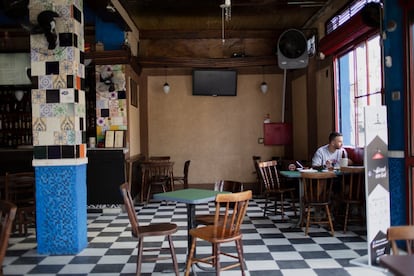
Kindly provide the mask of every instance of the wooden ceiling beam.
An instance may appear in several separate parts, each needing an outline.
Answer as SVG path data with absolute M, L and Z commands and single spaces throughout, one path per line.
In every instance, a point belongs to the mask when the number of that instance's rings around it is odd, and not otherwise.
M 263 66 L 277 66 L 277 56 L 263 56 L 261 57 L 247 57 L 225 58 L 203 58 L 181 57 L 176 58 L 172 57 L 160 57 L 138 58 L 138 62 L 142 68 L 170 67 L 176 67 L 199 68 L 238 68 L 242 67 Z
M 186 30 L 140 30 L 140 40 L 151 39 L 214 39 L 221 38 L 222 34 L 221 30 L 206 30 L 202 31 Z M 264 39 L 273 38 L 277 38 L 285 30 L 225 30 L 225 38 L 266 38 Z

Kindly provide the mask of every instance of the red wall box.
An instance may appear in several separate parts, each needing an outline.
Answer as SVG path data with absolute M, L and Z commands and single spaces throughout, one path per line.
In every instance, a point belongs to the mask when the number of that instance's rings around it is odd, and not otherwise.
M 264 145 L 284 145 L 291 144 L 292 142 L 292 128 L 291 124 L 287 123 L 265 123 L 264 126 Z

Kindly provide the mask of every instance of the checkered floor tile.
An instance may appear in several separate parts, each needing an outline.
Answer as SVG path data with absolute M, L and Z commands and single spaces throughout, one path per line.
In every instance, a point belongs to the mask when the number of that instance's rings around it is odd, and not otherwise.
M 245 256 L 246 274 L 254 276 L 265 275 L 330 275 L 385 275 L 378 269 L 350 265 L 350 260 L 366 255 L 367 251 L 366 236 L 365 228 L 351 226 L 349 231 L 345 233 L 338 229 L 333 238 L 326 229 L 315 226 L 310 229 L 309 236 L 305 236 L 303 229 L 295 227 L 297 218 L 293 216 L 293 212 L 287 208 L 290 219 L 284 222 L 279 215 L 271 215 L 263 217 L 263 199 L 255 199 L 250 202 L 245 221 L 243 225 L 243 247 Z M 41 255 L 37 253 L 34 229 L 30 229 L 30 234 L 25 237 L 12 235 L 3 266 L 4 275 L 135 275 L 137 248 L 137 242 L 131 235 L 127 214 L 117 209 L 111 212 L 88 212 L 88 246 L 76 255 Z M 185 204 L 170 202 L 152 202 L 149 204 L 136 206 L 140 223 L 144 224 L 152 222 L 173 222 L 177 224 L 179 229 L 173 237 L 180 269 L 185 266 L 187 246 L 187 210 Z M 144 261 L 141 275 L 174 275 L 166 272 L 172 268 L 170 260 Z M 146 246 L 158 246 L 162 244 L 165 249 L 158 253 L 150 254 L 169 255 L 168 244 L 164 239 L 151 238 L 146 242 Z M 197 214 L 212 212 L 215 207 L 210 204 L 197 205 Z M 198 253 L 208 252 L 212 249 L 208 243 L 201 243 L 197 248 Z M 225 275 L 240 275 L 239 268 L 221 273 Z M 196 269 L 196 275 L 214 275 L 214 273 Z M 230 244 L 227 249 L 234 251 Z

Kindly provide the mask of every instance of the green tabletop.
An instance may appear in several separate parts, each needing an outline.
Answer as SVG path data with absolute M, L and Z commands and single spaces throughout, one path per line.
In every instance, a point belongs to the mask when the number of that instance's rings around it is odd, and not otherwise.
M 299 171 L 280 171 L 280 175 L 281 175 L 288 178 L 301 178 L 301 172 Z M 342 175 L 343 173 L 342 174 L 341 170 L 333 170 L 334 173 L 338 176 Z M 353 166 L 351 167 L 359 168 L 362 166 Z M 318 173 L 316 170 L 315 173 Z
M 285 177 L 292 178 L 299 178 L 301 177 L 301 173 L 298 171 L 280 171 L 280 174 Z
M 216 191 L 212 190 L 204 189 L 188 188 L 190 189 L 183 189 L 169 192 L 153 194 L 153 199 L 162 200 L 175 201 L 190 204 L 195 204 L 204 203 L 215 200 L 216 195 L 223 192 Z

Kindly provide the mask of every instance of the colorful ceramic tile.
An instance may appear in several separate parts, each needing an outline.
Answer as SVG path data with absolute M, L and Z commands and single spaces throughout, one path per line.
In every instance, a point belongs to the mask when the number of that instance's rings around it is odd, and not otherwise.
M 31 34 L 30 37 L 30 41 L 31 49 L 33 49 L 33 53 L 35 54 L 35 61 L 42 61 L 46 60 L 46 58 L 50 53 L 47 48 L 48 48 L 48 43 L 44 35 L 45 34 Z
M 85 105 L 77 104 L 75 106 L 75 116 L 80 117 L 85 117 L 86 115 Z
M 34 89 L 32 89 L 31 94 L 32 105 L 33 104 L 37 104 L 46 103 L 46 90 Z
M 32 129 L 33 127 L 33 131 L 45 131 L 47 130 L 46 123 L 46 119 L 42 118 L 36 118 L 33 122 Z
M 62 47 L 56 47 L 53 51 L 53 55 L 52 57 L 48 57 L 48 59 L 56 61 L 55 60 L 61 61 L 59 62 L 66 60 L 66 48 Z
M 60 72 L 64 75 L 72 75 L 74 71 L 74 67 L 73 63 L 66 60 L 64 60 L 60 62 Z
M 85 78 L 85 65 L 81 63 L 77 64 L 78 73 L 79 77 L 84 78 Z
M 67 144 L 71 145 L 75 145 L 76 143 L 76 131 L 71 130 L 67 130 L 69 131 L 66 131 L 67 137 Z
M 43 76 L 39 76 L 39 89 L 53 89 L 53 79 L 51 75 L 45 75 Z
M 115 99 L 116 100 L 109 100 L 109 108 L 111 109 L 115 108 L 118 109 L 119 107 L 119 101 Z
M 102 93 L 108 93 L 109 91 L 109 84 L 105 84 L 104 82 L 97 82 L 96 85 L 96 91 L 98 92 L 97 95 L 97 97 L 99 92 L 99 97 L 102 97 L 107 99 L 110 97 L 107 95 Z
M 74 93 L 74 89 L 70 89 L 66 88 L 68 89 L 61 89 L 59 90 L 60 96 L 60 102 L 63 103 L 74 103 L 75 101 Z
M 109 109 L 110 113 L 110 117 L 114 117 L 119 116 L 118 108 L 116 107 L 111 108 Z
M 52 104 L 52 108 L 53 116 L 56 117 L 63 117 L 67 115 L 68 115 L 68 110 L 69 104 Z
M 102 109 L 109 108 L 109 101 L 105 99 L 99 99 L 101 100 L 97 100 L 96 103 L 96 108 L 98 109 Z
M 40 117 L 52 117 L 54 116 L 53 109 L 53 104 L 40 104 Z
M 105 125 L 106 123 L 106 122 L 105 118 L 101 117 L 97 117 L 97 122 L 96 120 L 97 126 L 101 126 L 101 127 Z
M 114 125 L 123 125 L 124 123 L 123 117 L 117 117 L 113 116 L 115 117 L 111 117 L 111 124 Z
M 66 47 L 65 50 L 66 48 L 65 54 L 66 52 L 66 60 L 69 61 L 73 62 L 76 61 L 74 51 L 74 47 Z
M 67 88 L 66 80 L 66 76 L 64 75 L 53 75 L 52 79 L 53 81 L 53 87 L 56 89 Z
M 115 91 L 111 92 L 109 94 L 110 101 L 113 101 L 118 99 L 118 93 Z
M 66 116 L 61 119 L 61 123 L 60 128 L 62 131 L 65 130 L 75 130 L 75 125 L 74 118 L 72 117 Z
M 66 132 L 64 131 L 54 131 L 54 145 L 66 145 L 67 143 L 67 139 Z
M 66 22 L 70 19 L 72 18 L 71 13 L 71 5 L 65 5 L 64 3 L 62 4 L 58 3 L 60 4 L 54 6 L 55 8 L 55 10 L 64 21 Z

